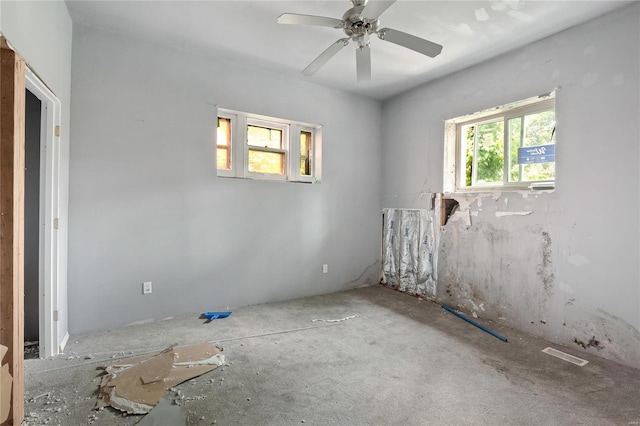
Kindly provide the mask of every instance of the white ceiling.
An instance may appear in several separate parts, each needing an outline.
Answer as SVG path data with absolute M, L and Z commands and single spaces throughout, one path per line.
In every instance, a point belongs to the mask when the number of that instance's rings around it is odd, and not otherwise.
M 234 61 L 287 74 L 319 84 L 345 90 L 377 99 L 385 99 L 425 82 L 473 65 L 606 13 L 631 1 L 541 1 L 527 0 L 426 1 L 398 0 L 380 17 L 380 27 L 391 27 L 441 44 L 445 47 L 439 56 L 431 58 L 374 37 L 371 41 L 372 82 L 356 82 L 354 43 L 343 49 L 312 77 L 304 77 L 300 73 L 312 60 L 338 39 L 346 36 L 340 29 L 295 25 L 279 25 L 276 17 L 285 12 L 340 18 L 353 5 L 347 0 L 311 1 L 243 1 L 92 1 L 65 0 L 73 21 L 118 33 L 208 55 L 222 55 Z

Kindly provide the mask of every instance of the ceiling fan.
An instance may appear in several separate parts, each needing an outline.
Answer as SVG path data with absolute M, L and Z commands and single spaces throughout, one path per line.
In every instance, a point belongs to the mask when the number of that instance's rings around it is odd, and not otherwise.
M 311 76 L 352 40 L 356 45 L 356 64 L 358 81 L 370 81 L 371 74 L 370 35 L 375 34 L 381 39 L 410 49 L 430 57 L 435 57 L 441 53 L 443 46 L 438 44 L 404 32 L 388 28 L 378 29 L 380 15 L 390 7 L 396 0 L 377 1 L 373 0 L 351 0 L 353 7 L 348 10 L 341 19 L 319 16 L 288 13 L 284 13 L 278 17 L 278 24 L 294 24 L 330 27 L 343 30 L 347 37 L 339 39 L 325 50 L 302 71 L 304 75 Z

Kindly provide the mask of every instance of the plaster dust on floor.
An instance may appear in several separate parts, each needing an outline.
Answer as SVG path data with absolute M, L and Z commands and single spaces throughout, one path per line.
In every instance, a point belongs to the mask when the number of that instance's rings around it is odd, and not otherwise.
M 204 324 L 198 314 L 71 337 L 66 353 L 57 357 L 25 361 L 25 425 L 135 425 L 145 416 L 126 414 L 108 407 L 94 411 L 101 376 L 100 366 L 135 356 L 164 350 L 167 346 L 209 342 L 224 349 L 225 365 L 167 390 L 162 408 L 171 409 L 178 419 L 182 412 L 190 425 L 259 425 L 331 424 L 338 425 L 387 424 L 419 425 L 428 424 L 569 424 L 628 425 L 640 421 L 640 370 L 623 366 L 571 347 L 560 346 L 508 327 L 505 321 L 494 322 L 481 317 L 476 321 L 509 338 L 506 344 L 441 309 L 437 304 L 381 286 L 376 286 L 283 302 L 264 304 L 235 309 L 231 317 Z M 589 361 L 581 367 L 541 352 L 548 346 Z M 315 318 L 340 322 L 312 322 Z

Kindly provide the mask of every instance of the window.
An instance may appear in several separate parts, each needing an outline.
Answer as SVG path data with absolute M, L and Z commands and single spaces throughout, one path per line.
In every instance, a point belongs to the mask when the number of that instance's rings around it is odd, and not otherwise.
M 446 160 L 445 189 L 448 193 L 452 189 L 459 191 L 503 188 L 516 189 L 550 189 L 554 188 L 555 172 L 555 100 L 554 93 L 451 120 L 447 122 L 446 158 L 454 160 Z M 455 181 L 451 183 L 451 173 Z
M 218 112 L 218 124 L 216 136 L 218 176 L 306 182 L 320 182 L 320 154 L 321 126 L 307 124 L 221 109 Z
M 218 117 L 217 132 L 217 169 L 230 170 L 231 168 L 231 119 L 227 118 Z

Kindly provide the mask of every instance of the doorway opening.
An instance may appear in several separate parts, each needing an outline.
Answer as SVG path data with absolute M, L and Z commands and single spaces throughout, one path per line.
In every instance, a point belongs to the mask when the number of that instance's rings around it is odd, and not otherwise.
M 61 115 L 60 102 L 47 86 L 27 67 L 25 73 L 26 98 L 25 103 L 25 131 L 24 258 L 24 322 L 25 358 L 29 348 L 33 357 L 50 357 L 62 352 L 68 338 L 65 321 L 61 324 L 58 318 L 66 318 L 66 312 L 61 312 L 59 306 L 66 310 L 66 288 L 59 278 L 60 262 L 58 230 L 59 212 L 59 177 L 60 161 L 59 134 Z M 37 341 L 37 349 L 33 343 Z
M 42 103 L 32 92 L 26 89 L 25 100 L 25 169 L 24 222 L 24 359 L 39 358 L 40 322 L 40 304 L 39 300 L 41 267 L 40 266 L 40 246 L 41 200 L 41 188 L 40 181 L 41 173 L 41 137 Z

